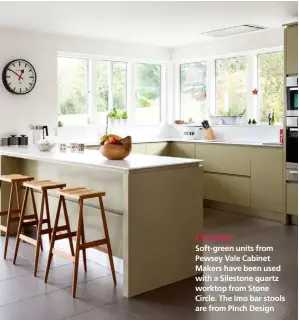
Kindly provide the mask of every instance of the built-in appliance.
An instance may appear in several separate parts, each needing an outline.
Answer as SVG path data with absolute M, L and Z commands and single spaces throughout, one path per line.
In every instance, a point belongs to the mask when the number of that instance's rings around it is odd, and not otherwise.
M 297 117 L 298 115 L 298 76 L 291 76 L 286 78 L 286 85 L 287 111 L 286 116 L 289 117 Z
M 286 180 L 289 181 L 298 181 L 298 123 L 297 121 L 297 126 L 287 126 L 286 131 Z

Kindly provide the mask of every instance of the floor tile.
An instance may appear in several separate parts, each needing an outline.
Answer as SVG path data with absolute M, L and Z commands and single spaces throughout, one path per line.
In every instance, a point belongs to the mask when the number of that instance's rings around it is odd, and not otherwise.
M 26 320 L 60 320 L 69 318 L 75 315 L 95 309 L 95 306 L 91 302 L 87 302 L 81 301 L 77 299 L 73 299 L 71 294 L 62 290 L 57 291 L 42 295 L 15 303 L 0 307 L 0 319 L 7 320 L 15 320 L 19 319 Z

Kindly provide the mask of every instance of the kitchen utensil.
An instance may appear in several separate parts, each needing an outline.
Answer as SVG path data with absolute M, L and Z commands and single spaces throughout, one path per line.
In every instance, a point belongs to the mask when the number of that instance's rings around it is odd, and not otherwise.
M 77 151 L 80 152 L 84 152 L 85 148 L 85 144 L 84 143 L 81 143 L 77 144 Z
M 79 144 L 75 143 L 71 143 L 70 146 L 71 152 L 75 152 L 73 153 L 77 152 L 77 145 Z
M 9 146 L 9 139 L 7 138 L 1 138 L 0 143 L 1 146 Z
M 49 136 L 48 131 L 48 126 L 42 126 L 42 130 L 43 138 L 44 139 Z
M 18 145 L 22 146 L 27 145 L 28 145 L 28 137 L 25 135 L 20 135 L 22 136 L 18 137 Z
M 47 139 L 41 139 L 41 140 L 37 142 L 37 148 L 39 151 L 43 151 L 43 152 L 47 151 L 51 151 L 54 147 L 56 144 L 51 142 Z
M 8 139 L 8 145 L 18 145 L 18 137 L 15 135 L 10 135 Z
M 60 152 L 66 152 L 67 148 L 67 145 L 64 143 L 60 143 L 59 148 Z

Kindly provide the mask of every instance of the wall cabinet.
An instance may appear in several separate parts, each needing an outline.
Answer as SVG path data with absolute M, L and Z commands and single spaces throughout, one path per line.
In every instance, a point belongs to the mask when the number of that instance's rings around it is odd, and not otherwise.
M 174 157 L 189 158 L 195 158 L 195 143 L 183 142 L 171 142 L 169 146 L 169 152 L 170 156 Z
M 285 57 L 286 75 L 298 74 L 298 25 L 292 25 L 294 26 L 290 26 L 286 27 L 285 32 Z
M 167 156 L 168 150 L 168 143 L 166 142 L 162 142 L 156 143 L 157 142 L 153 143 L 147 143 L 146 146 L 146 154 L 149 155 L 154 155 Z
M 286 207 L 287 214 L 296 215 L 298 215 L 298 183 L 294 182 L 288 182 L 287 184 L 286 193 L 286 197 L 287 209 Z
M 224 145 L 210 144 L 198 143 L 195 147 L 195 157 L 204 160 L 204 168 L 205 172 L 212 172 L 246 176 L 250 176 L 250 148 L 240 146 Z
M 276 212 L 285 212 L 284 198 L 284 194 L 283 190 L 284 186 L 283 167 L 283 154 L 282 149 L 274 148 L 263 148 L 260 147 L 256 148 L 251 148 L 251 207 L 262 210 L 266 210 Z
M 227 175 L 214 173 L 210 173 L 204 172 L 204 198 L 210 200 L 237 205 L 245 206 L 250 207 L 250 177 L 244 177 L 231 175 Z

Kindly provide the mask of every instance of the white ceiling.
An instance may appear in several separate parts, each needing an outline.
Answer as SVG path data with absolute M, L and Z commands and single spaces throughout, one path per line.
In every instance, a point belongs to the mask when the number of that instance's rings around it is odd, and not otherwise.
M 104 1 L 90 2 L 86 1 L 74 2 L 70 1 L 66 2 L 30 2 L 22 1 L 18 2 L 10 1 L 0 2 L 0 26 L 26 29 L 49 33 L 73 35 L 94 38 L 102 38 L 154 45 L 166 47 L 176 47 L 201 41 L 200 33 L 222 28 L 245 24 L 251 24 L 269 27 L 279 27 L 284 23 L 297 21 L 298 12 L 297 1 L 195 1 L 191 2 L 185 1 L 174 2 L 168 1 L 161 2 L 155 1 L 141 2 L 143 1 L 129 2 Z

